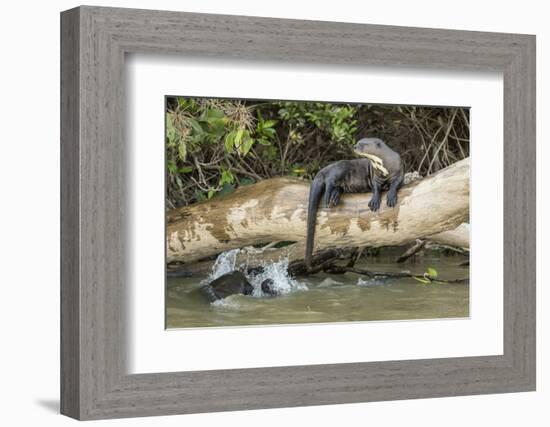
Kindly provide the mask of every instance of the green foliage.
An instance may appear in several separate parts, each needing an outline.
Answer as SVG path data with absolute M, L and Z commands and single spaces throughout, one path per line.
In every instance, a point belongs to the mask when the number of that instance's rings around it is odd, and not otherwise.
M 271 177 L 289 175 L 310 180 L 322 167 L 336 160 L 354 157 L 352 149 L 358 139 L 365 136 L 378 136 L 402 154 L 406 170 L 417 170 L 422 174 L 430 173 L 468 155 L 469 113 L 467 109 L 387 106 L 286 101 L 282 102 L 229 100 L 177 97 L 168 99 L 166 112 L 167 198 L 168 209 L 209 199 L 232 191 L 236 188 Z M 448 140 L 440 140 L 445 134 Z M 450 125 L 451 132 L 445 131 Z
M 438 274 L 437 270 L 436 270 L 432 267 L 428 267 L 426 272 L 427 274 L 428 275 L 433 278 L 437 278 Z
M 256 128 L 256 136 L 258 143 L 259 143 L 265 146 L 270 146 L 273 139 L 276 135 L 276 129 L 273 127 L 277 124 L 277 120 L 264 120 L 260 110 L 257 110 L 257 116 L 258 120 Z
M 432 267 L 428 267 L 425 273 L 421 276 L 413 276 L 414 279 L 421 283 L 425 285 L 428 284 L 440 284 L 445 282 L 440 282 L 436 280 L 438 276 L 438 273 L 436 269 Z
M 357 114 L 358 106 L 315 102 L 280 102 L 278 114 L 281 119 L 287 123 L 291 130 L 291 137 L 297 140 L 301 140 L 301 136 L 313 127 L 320 131 L 328 138 L 336 142 L 343 142 L 351 144 L 355 143 L 355 134 L 357 130 L 357 120 L 353 117 Z
M 235 177 L 233 176 L 232 172 L 226 169 L 222 169 L 220 180 L 218 185 L 222 187 L 226 184 L 231 184 L 235 181 Z

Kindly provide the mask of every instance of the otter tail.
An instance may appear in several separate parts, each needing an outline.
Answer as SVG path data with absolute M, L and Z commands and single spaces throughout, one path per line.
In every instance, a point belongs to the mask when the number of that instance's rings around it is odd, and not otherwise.
M 308 208 L 307 227 L 305 262 L 307 270 L 311 269 L 311 260 L 313 249 L 315 231 L 317 212 L 318 206 L 325 187 L 324 180 L 316 177 L 313 181 L 310 187 Z

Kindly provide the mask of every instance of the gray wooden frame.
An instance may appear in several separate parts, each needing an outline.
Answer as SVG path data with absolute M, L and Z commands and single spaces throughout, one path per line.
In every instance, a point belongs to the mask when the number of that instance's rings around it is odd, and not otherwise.
M 79 419 L 94 419 L 330 404 L 459 395 L 535 390 L 535 36 L 460 31 L 156 11 L 90 7 L 85 6 L 61 13 L 61 413 Z M 125 186 L 126 151 L 124 135 L 124 63 L 125 53 L 164 53 L 192 56 L 294 61 L 302 63 L 409 66 L 457 70 L 490 70 L 504 73 L 504 355 L 494 356 L 416 360 L 127 375 L 125 368 L 125 289 L 126 265 Z

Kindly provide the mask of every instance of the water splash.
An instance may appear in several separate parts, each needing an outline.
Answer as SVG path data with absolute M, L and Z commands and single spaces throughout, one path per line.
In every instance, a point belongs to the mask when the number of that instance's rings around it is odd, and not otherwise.
M 276 262 L 262 264 L 264 271 L 261 273 L 251 277 L 246 276 L 254 287 L 253 297 L 262 297 L 264 295 L 261 289 L 261 284 L 265 279 L 273 279 L 273 289 L 277 295 L 285 295 L 294 292 L 308 290 L 308 287 L 303 283 L 289 276 L 288 269 L 289 261 L 287 257 Z
M 360 277 L 357 282 L 357 285 L 360 286 L 368 287 L 383 286 L 388 284 L 388 279 L 386 278 L 370 278 L 364 279 Z
M 211 304 L 212 306 L 223 309 L 237 311 L 235 310 L 240 310 L 241 306 L 238 301 L 234 298 L 236 296 L 234 295 L 227 296 L 228 297 L 214 301 Z
M 239 249 L 233 249 L 219 254 L 212 268 L 210 275 L 201 282 L 201 284 L 209 283 L 219 277 L 223 275 L 231 272 L 235 270 L 236 260 L 238 255 L 240 251 Z
M 285 295 L 293 292 L 309 290 L 307 285 L 289 276 L 288 272 L 289 258 L 283 258 L 276 262 L 268 263 L 264 261 L 261 265 L 263 268 L 263 272 L 255 275 L 247 273 L 248 262 L 244 262 L 237 266 L 237 257 L 240 253 L 240 249 L 234 249 L 222 253 L 218 256 L 213 266 L 210 275 L 200 283 L 203 284 L 209 283 L 219 277 L 235 270 L 239 270 L 243 272 L 254 288 L 252 296 L 259 298 L 265 296 L 261 289 L 261 283 L 268 278 L 273 280 L 272 289 L 279 295 Z M 225 304 L 216 301 L 214 304 L 221 306 L 225 306 Z

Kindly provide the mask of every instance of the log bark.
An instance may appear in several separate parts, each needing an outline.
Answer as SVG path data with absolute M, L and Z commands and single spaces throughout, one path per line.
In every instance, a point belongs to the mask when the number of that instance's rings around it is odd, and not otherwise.
M 305 245 L 302 240 L 286 247 L 280 248 L 275 248 L 266 246 L 261 248 L 247 247 L 242 248 L 241 252 L 237 256 L 237 264 L 244 263 L 248 265 L 258 265 L 267 262 L 274 262 L 282 258 L 286 258 L 291 262 L 304 258 Z M 463 223 L 454 229 L 442 232 L 416 240 L 425 243 L 433 242 L 442 245 L 456 247 L 468 251 L 469 249 L 469 232 L 470 228 L 468 223 Z M 212 264 L 208 263 L 209 267 Z
M 226 250 L 275 241 L 294 241 L 298 243 L 291 250 L 296 257 L 305 239 L 309 183 L 291 178 L 275 178 L 240 188 L 233 193 L 171 211 L 167 219 L 167 262 L 179 261 L 187 264 Z M 378 212 L 371 212 L 367 206 L 372 194 L 348 194 L 343 196 L 337 208 L 319 208 L 315 238 L 315 251 L 335 247 L 379 246 L 402 245 L 423 237 L 454 229 L 469 217 L 469 159 L 464 159 L 426 178 L 403 187 L 399 192 L 399 202 L 395 208 L 389 208 L 384 204 Z
M 470 244 L 470 225 L 467 223 L 462 223 L 455 229 L 446 231 L 427 237 L 428 240 L 444 245 L 455 247 L 467 250 L 469 250 Z

